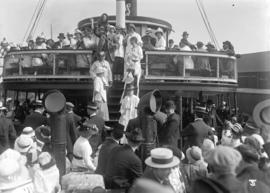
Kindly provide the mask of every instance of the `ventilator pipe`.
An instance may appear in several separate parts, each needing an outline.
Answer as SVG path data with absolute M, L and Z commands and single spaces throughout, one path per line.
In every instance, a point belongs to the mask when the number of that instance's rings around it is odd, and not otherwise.
M 56 161 L 56 164 L 60 172 L 60 179 L 65 174 L 66 170 L 66 118 L 64 113 L 66 100 L 65 97 L 60 91 L 56 90 L 52 90 L 50 91 L 49 91 L 44 95 L 43 102 L 45 108 L 50 115 L 50 119 L 51 135 L 51 140 L 53 151 L 54 156 Z
M 149 157 L 150 150 L 154 148 L 156 144 L 157 132 L 157 123 L 155 119 L 154 118 L 154 114 L 160 110 L 162 102 L 162 98 L 160 93 L 157 89 L 146 94 L 143 97 L 142 96 L 138 105 L 138 115 L 140 123 L 140 126 L 142 130 L 142 134 L 144 139 L 145 139 L 144 143 L 142 144 L 141 153 L 141 157 L 143 161 L 148 155 Z
M 121 28 L 125 28 L 125 13 L 126 9 L 125 0 L 116 0 L 116 26 L 120 27 Z

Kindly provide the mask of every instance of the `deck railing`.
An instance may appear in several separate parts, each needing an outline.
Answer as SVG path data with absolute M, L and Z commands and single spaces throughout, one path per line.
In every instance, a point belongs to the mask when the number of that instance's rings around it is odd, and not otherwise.
M 226 82 L 231 83 L 237 83 L 237 73 L 236 58 L 225 54 L 219 53 L 193 52 L 188 52 L 149 51 L 145 51 L 145 71 L 144 76 L 146 80 L 177 80 L 200 81 Z M 90 78 L 89 73 L 90 67 L 94 60 L 92 50 L 31 50 L 27 51 L 21 51 L 11 52 L 5 55 L 3 77 L 5 79 L 40 78 L 50 79 L 51 78 L 57 79 L 74 78 Z
M 93 62 L 93 51 L 89 50 L 32 50 L 30 51 L 21 51 L 11 52 L 6 55 L 4 63 L 4 71 L 3 75 L 4 79 L 24 78 L 25 77 L 32 78 L 30 77 L 49 78 L 71 78 L 82 77 L 89 78 L 89 71 L 90 67 Z
M 180 51 L 176 52 L 174 51 L 170 52 L 166 51 L 147 51 L 146 54 L 145 79 L 158 80 L 178 80 L 209 81 L 226 82 L 237 83 L 237 73 L 236 58 L 225 54 L 219 53 L 197 52 Z

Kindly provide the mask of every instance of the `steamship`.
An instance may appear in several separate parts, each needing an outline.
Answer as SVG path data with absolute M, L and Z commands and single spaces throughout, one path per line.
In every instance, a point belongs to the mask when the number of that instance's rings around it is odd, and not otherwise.
M 204 100 L 211 99 L 218 105 L 223 100 L 227 101 L 232 105 L 237 105 L 236 96 L 238 84 L 237 61 L 235 57 L 220 53 L 213 53 L 188 51 L 160 51 L 154 50 L 150 51 L 145 51 L 142 63 L 143 74 L 140 83 L 140 96 L 154 89 L 159 89 L 163 99 L 175 99 L 179 113 L 183 106 L 192 109 L 194 99 L 202 96 Z M 3 77 L 3 91 L 5 97 L 10 96 L 16 99 L 28 98 L 31 94 L 40 99 L 48 90 L 57 89 L 61 91 L 69 101 L 73 102 L 77 108 L 86 106 L 87 102 L 91 100 L 92 96 L 92 81 L 89 75 L 89 68 L 92 64 L 92 60 L 87 60 L 85 65 L 78 64 L 78 59 L 82 57 L 88 58 L 92 58 L 93 50 L 62 50 L 43 50 L 13 51 L 8 53 L 4 58 Z M 160 19 L 140 16 L 137 15 L 137 0 L 116 0 L 117 11 L 116 16 L 108 16 L 108 23 L 115 26 L 120 21 L 125 22 L 125 25 L 132 24 L 136 25 L 136 31 L 143 36 L 148 28 L 156 29 L 160 27 L 163 31 L 167 47 L 169 36 L 173 29 L 172 25 L 168 22 Z M 123 82 L 115 82 L 108 92 L 108 103 L 111 121 L 115 121 L 119 119 L 120 98 L 123 90 Z M 195 58 L 205 57 L 209 59 L 211 66 L 211 70 L 206 72 L 195 69 L 186 69 L 184 65 L 180 65 L 176 62 L 186 57 L 197 59 Z M 84 19 L 78 22 L 77 28 L 81 30 L 86 27 L 90 27 L 98 22 L 99 17 L 93 17 Z M 37 67 L 30 64 L 37 57 L 45 54 L 51 58 L 49 65 L 45 65 Z M 125 8 L 127 3 L 129 3 L 130 11 L 130 15 L 125 15 Z M 228 62 L 233 67 L 228 71 L 224 71 Z M 65 67 L 61 65 L 64 57 Z

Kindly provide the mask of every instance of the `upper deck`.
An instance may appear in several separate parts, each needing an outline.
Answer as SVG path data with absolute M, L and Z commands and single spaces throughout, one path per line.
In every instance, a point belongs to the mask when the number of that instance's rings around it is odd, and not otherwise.
M 193 52 L 175 51 L 146 51 L 142 65 L 143 73 L 141 81 L 141 85 L 147 87 L 155 86 L 165 90 L 174 90 L 184 84 L 187 89 L 199 89 L 206 90 L 209 86 L 226 91 L 234 90 L 237 85 L 237 73 L 236 58 L 222 53 Z M 3 75 L 3 82 L 7 89 L 52 89 L 56 88 L 61 89 L 89 89 L 89 84 L 91 81 L 89 70 L 91 65 L 94 61 L 94 55 L 92 50 L 31 50 L 27 51 L 17 51 L 8 53 L 5 57 Z M 28 85 L 25 88 L 21 85 Z

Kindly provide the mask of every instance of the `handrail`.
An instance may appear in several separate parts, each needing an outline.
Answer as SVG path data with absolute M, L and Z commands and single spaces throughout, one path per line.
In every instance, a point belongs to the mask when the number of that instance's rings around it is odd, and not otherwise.
M 227 55 L 226 53 L 218 52 L 211 53 L 207 52 L 187 51 L 161 51 L 145 51 L 146 58 L 145 79 L 154 80 L 172 80 L 203 81 L 226 82 L 237 83 L 237 74 L 236 57 Z M 206 64 L 201 62 L 207 60 L 208 68 L 204 66 Z M 192 61 L 193 67 L 190 67 L 188 61 Z
M 44 49 L 36 49 L 32 50 L 25 50 L 11 51 L 6 54 L 9 55 L 16 55 L 33 54 L 52 54 L 56 53 L 54 54 L 60 53 L 58 54 L 72 53 L 77 54 L 75 53 L 80 54 L 78 53 L 85 54 L 92 54 L 93 52 L 93 50 L 84 50 L 76 49 L 78 50 L 72 49 L 50 49 L 52 50 Z
M 207 52 L 191 51 L 165 51 L 167 50 L 162 51 L 158 50 L 159 51 L 150 50 L 152 51 L 145 51 L 146 56 L 147 55 L 150 54 L 154 54 L 171 55 L 175 55 L 192 56 L 198 56 L 215 57 L 224 58 L 228 58 L 236 60 L 236 57 L 234 56 L 230 56 L 225 53 L 219 52 L 220 51 L 212 52 Z

